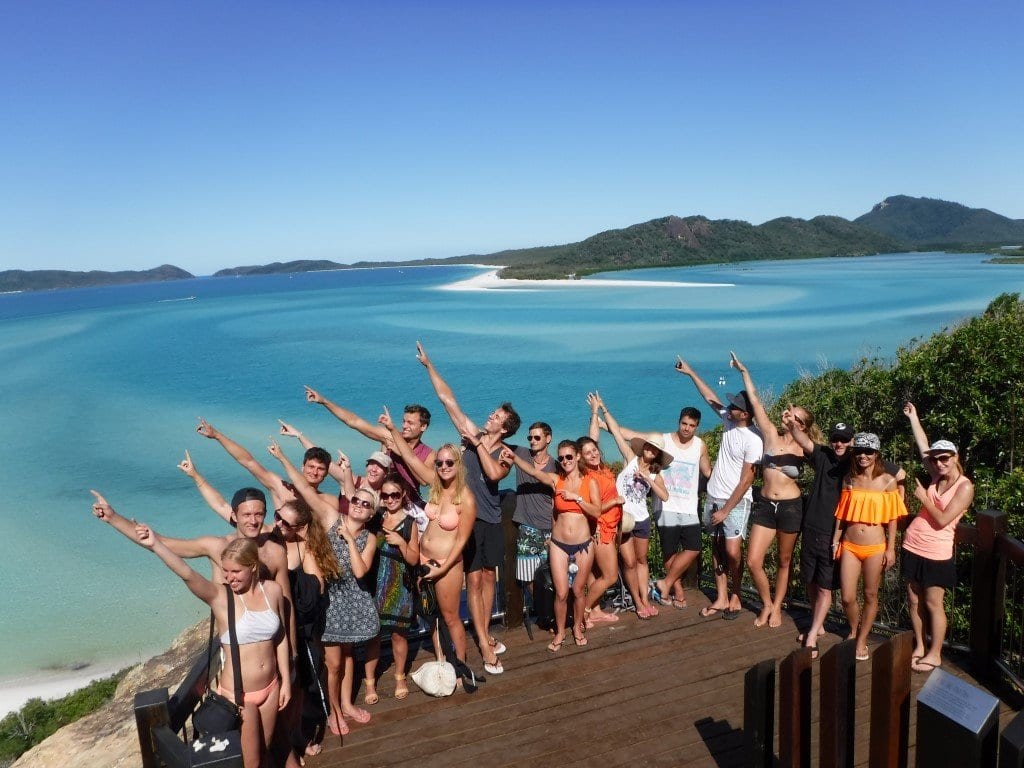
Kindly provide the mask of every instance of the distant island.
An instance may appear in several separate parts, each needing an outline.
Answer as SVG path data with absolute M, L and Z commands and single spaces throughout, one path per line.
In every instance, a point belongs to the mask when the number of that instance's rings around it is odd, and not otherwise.
M 995 260 L 1017 262 L 1021 254 L 1019 247 L 1024 241 L 1024 220 L 1011 219 L 988 210 L 940 200 L 899 195 L 886 198 L 867 213 L 851 221 L 837 216 L 818 216 L 809 220 L 782 217 L 757 225 L 738 220 L 669 216 L 597 234 L 580 242 L 447 258 L 346 264 L 325 260 L 304 260 L 222 269 L 214 277 L 274 274 L 394 266 L 482 264 L 504 267 L 499 273 L 502 278 L 548 279 L 630 269 L 683 266 L 744 261 L 871 255 L 882 253 L 942 250 L 947 251 L 991 251 L 998 254 Z M 14 271 L 0 272 L 0 292 L 103 285 L 188 278 L 194 276 L 172 265 L 142 272 L 108 272 Z

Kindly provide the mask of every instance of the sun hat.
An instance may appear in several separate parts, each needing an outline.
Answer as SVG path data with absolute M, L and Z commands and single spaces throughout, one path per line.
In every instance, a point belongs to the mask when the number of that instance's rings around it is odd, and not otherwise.
M 881 452 L 881 445 L 879 437 L 876 434 L 867 432 L 859 432 L 854 435 L 853 440 L 853 449 L 868 449 L 877 452 Z
M 951 441 L 943 439 L 933 442 L 930 447 L 926 452 L 929 455 L 940 453 L 949 453 L 956 454 L 958 453 L 956 445 Z
M 673 459 L 672 455 L 665 451 L 665 443 L 662 435 L 654 435 L 656 436 L 645 437 L 639 436 L 632 438 L 629 442 L 630 447 L 635 456 L 640 457 L 644 445 L 649 445 L 658 449 L 659 453 L 657 460 L 661 467 L 663 468 L 669 465 Z

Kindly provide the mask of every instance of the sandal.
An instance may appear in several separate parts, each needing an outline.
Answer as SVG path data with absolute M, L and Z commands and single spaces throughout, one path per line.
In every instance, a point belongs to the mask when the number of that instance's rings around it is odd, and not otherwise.
M 344 736 L 349 734 L 350 730 L 344 718 L 336 713 L 332 713 L 328 719 L 328 725 L 331 732 L 336 736 Z
M 589 643 L 584 630 L 578 634 L 574 628 L 573 635 L 576 646 L 585 646 Z
M 499 655 L 503 654 L 508 650 L 506 645 L 501 641 L 491 637 L 489 639 L 489 643 L 495 655 Z
M 357 707 L 354 707 L 352 711 L 348 713 L 343 713 L 344 718 L 353 720 L 355 722 L 362 724 L 370 723 L 371 718 L 371 714 L 365 710 Z
M 500 659 L 496 658 L 494 663 L 484 662 L 483 666 L 485 671 L 489 674 L 494 675 L 498 675 L 503 674 L 503 668 Z
M 399 700 L 407 698 L 409 694 L 409 690 L 406 681 L 406 674 L 395 674 L 395 682 L 396 680 L 394 697 Z
M 553 653 L 558 652 L 562 646 L 564 641 L 564 637 L 562 640 L 552 641 L 547 647 L 548 650 Z
M 322 745 L 318 743 L 310 743 L 305 747 L 304 754 L 307 756 L 314 756 L 319 755 L 322 751 Z
M 672 607 L 680 610 L 688 608 L 688 603 L 685 598 L 681 600 L 672 597 L 671 603 Z
M 379 698 L 375 686 L 376 684 L 374 678 L 365 678 L 364 683 L 365 691 L 363 700 L 365 705 L 371 706 L 379 702 Z

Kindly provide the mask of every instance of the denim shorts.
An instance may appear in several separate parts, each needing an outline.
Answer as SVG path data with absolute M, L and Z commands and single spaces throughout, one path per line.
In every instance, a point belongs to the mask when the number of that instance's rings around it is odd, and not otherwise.
M 747 524 L 749 519 L 751 507 L 751 499 L 741 498 L 740 500 L 723 521 L 726 539 L 740 538 L 745 539 L 747 535 Z M 718 508 L 723 507 L 727 500 L 708 496 L 705 501 L 703 512 L 703 522 L 706 529 L 710 532 L 714 527 L 710 521 L 713 513 L 712 507 Z

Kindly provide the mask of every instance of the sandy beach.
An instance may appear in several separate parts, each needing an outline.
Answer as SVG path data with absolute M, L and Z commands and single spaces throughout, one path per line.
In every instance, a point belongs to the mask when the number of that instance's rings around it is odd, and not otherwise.
M 462 291 L 504 290 L 519 291 L 558 288 L 658 287 L 663 288 L 690 288 L 735 287 L 733 283 L 699 283 L 675 281 L 621 280 L 600 278 L 536 280 L 518 279 L 502 279 L 498 277 L 499 267 L 464 280 L 442 286 L 441 290 Z
M 0 718 L 22 707 L 29 699 L 36 698 L 47 700 L 60 697 L 85 686 L 93 681 L 107 677 L 125 668 L 139 663 L 142 659 L 135 657 L 113 662 L 96 663 L 77 670 L 65 670 L 43 671 L 30 675 L 0 680 Z

